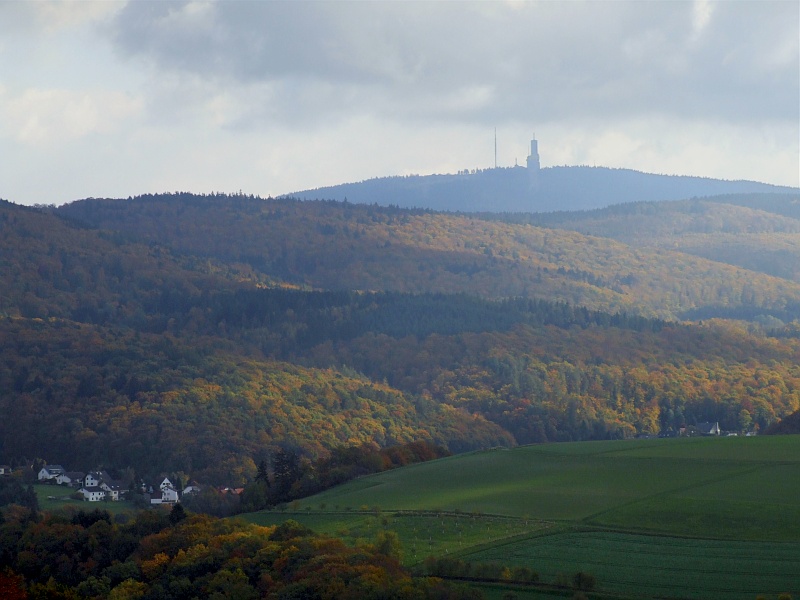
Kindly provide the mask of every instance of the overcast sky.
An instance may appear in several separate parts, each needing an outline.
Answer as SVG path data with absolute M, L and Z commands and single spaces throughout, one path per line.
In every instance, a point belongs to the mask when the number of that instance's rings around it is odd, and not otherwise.
M 498 166 L 524 165 L 533 133 L 538 138 L 542 166 L 584 164 L 800 186 L 800 1 L 476 2 L 54 2 L 0 1 L 0 197 L 20 204 L 62 203 L 85 197 L 118 197 L 162 191 L 241 191 L 265 196 L 387 175 L 442 173 L 493 166 L 496 127 Z

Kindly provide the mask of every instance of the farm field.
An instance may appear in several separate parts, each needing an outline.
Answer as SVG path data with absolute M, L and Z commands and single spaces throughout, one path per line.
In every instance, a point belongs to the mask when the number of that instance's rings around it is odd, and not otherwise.
M 33 486 L 38 498 L 40 509 L 46 511 L 55 511 L 70 507 L 76 510 L 82 510 L 87 511 L 97 509 L 105 510 L 114 515 L 121 513 L 134 511 L 135 509 L 132 504 L 124 500 L 116 502 L 87 502 L 70 498 L 70 495 L 74 493 L 76 489 L 57 485 L 37 484 Z
M 264 512 L 247 515 L 247 519 L 266 524 L 293 518 L 318 531 L 352 540 L 372 540 L 381 529 L 396 531 L 403 545 L 403 562 L 419 566 L 426 556 L 453 557 L 474 563 L 501 563 L 509 567 L 526 566 L 539 573 L 541 583 L 553 584 L 581 570 L 596 577 L 596 591 L 620 598 L 737 598 L 754 600 L 760 594 L 772 599 L 785 592 L 800 596 L 800 436 L 764 437 L 671 439 L 555 444 L 486 451 L 457 456 L 366 477 L 293 504 L 293 513 Z M 520 598 L 558 597 L 543 589 L 511 590 Z M 497 595 L 491 585 L 487 597 Z
M 797 591 L 800 561 L 800 543 L 743 542 L 644 535 L 633 535 L 610 531 L 579 531 L 529 539 L 472 553 L 462 558 L 477 562 L 501 561 L 511 567 L 519 565 L 535 565 L 543 581 L 551 581 L 563 572 L 571 573 L 581 571 L 594 574 L 599 587 L 605 591 L 634 596 L 643 592 L 654 597 L 705 598 L 755 598 L 760 594 L 777 595 L 788 590 Z
M 395 531 L 403 542 L 403 562 L 410 567 L 419 564 L 428 556 L 442 556 L 459 553 L 470 548 L 491 547 L 517 539 L 521 536 L 530 536 L 554 530 L 558 526 L 552 522 L 488 515 L 412 512 L 379 512 L 371 510 L 339 513 L 318 510 L 298 512 L 262 512 L 245 515 L 247 520 L 262 525 L 275 525 L 293 519 L 318 532 L 338 537 L 352 543 L 373 541 L 381 530 Z

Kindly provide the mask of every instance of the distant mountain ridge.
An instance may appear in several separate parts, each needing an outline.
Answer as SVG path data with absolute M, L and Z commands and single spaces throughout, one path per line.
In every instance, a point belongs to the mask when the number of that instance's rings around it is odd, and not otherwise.
M 560 166 L 540 169 L 536 187 L 531 189 L 529 169 L 516 166 L 452 174 L 385 177 L 300 191 L 284 195 L 307 199 L 346 200 L 350 202 L 461 212 L 541 212 L 587 210 L 601 208 L 614 204 L 633 202 L 675 200 L 727 194 L 771 193 L 777 194 L 798 193 L 799 189 L 751 181 L 729 181 L 701 177 L 651 174 L 628 169 L 582 166 Z

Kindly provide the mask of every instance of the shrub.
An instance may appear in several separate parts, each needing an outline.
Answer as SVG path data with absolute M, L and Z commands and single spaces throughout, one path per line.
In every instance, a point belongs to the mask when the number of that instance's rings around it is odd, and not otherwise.
M 594 576 L 590 574 L 582 572 L 577 572 L 573 577 L 573 587 L 579 590 L 589 591 L 593 590 L 596 584 L 596 580 Z

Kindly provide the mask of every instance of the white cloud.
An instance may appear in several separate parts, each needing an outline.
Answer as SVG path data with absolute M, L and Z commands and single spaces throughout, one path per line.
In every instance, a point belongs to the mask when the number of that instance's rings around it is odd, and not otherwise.
M 0 171 L 0 195 L 26 201 L 62 201 L 88 195 L 116 195 L 165 190 L 239 190 L 273 194 L 384 175 L 452 171 L 493 165 L 492 130 L 498 128 L 500 164 L 524 163 L 531 131 L 539 135 L 543 165 L 590 164 L 798 185 L 800 122 L 800 4 L 793 2 L 743 0 L 735 2 L 148 2 L 0 2 Z M 33 182 L 36 169 L 52 174 L 47 180 Z
M 742 127 L 720 121 L 652 118 L 602 125 L 594 125 L 585 123 L 565 124 L 545 128 L 539 145 L 543 166 L 579 164 L 629 168 L 647 172 L 680 175 L 690 175 L 732 180 L 755 180 L 800 187 L 800 172 L 798 168 L 798 141 L 800 137 L 800 125 L 787 129 L 779 123 L 767 123 L 757 126 Z
M 77 26 L 105 21 L 122 9 L 122 3 L 97 0 L 38 0 L 35 2 L 29 3 L 39 24 L 47 31 L 54 31 L 73 28 Z
M 710 22 L 716 5 L 709 0 L 694 0 L 692 8 L 692 37 L 695 39 L 699 38 Z
M 124 3 L 101 0 L 38 0 L 34 2 L 13 1 L 9 2 L 0 2 L 0 35 L 15 35 L 20 36 L 34 34 L 52 35 L 64 30 L 74 30 L 80 27 L 106 22 L 124 8 Z
M 362 110 L 392 118 L 399 104 L 418 118 L 492 122 L 530 117 L 542 121 L 594 114 L 599 118 L 623 114 L 695 114 L 732 119 L 794 116 L 799 63 L 792 49 L 796 46 L 798 9 L 793 3 L 736 2 L 724 4 L 699 1 L 692 4 L 667 2 L 629 3 L 532 3 L 519 6 L 497 3 L 186 3 L 131 3 L 119 14 L 112 32 L 117 46 L 129 55 L 145 58 L 157 69 L 193 74 L 226 87 L 267 83 L 284 92 L 274 98 L 270 110 L 279 118 L 291 118 L 297 107 L 295 96 L 310 92 L 301 102 L 303 110 L 335 116 Z M 308 101 L 316 91 L 334 85 L 344 101 L 323 93 L 316 104 Z M 489 102 L 474 102 L 476 97 L 461 90 L 494 90 Z M 757 65 L 770 63 L 781 77 L 763 73 Z M 741 81 L 754 88 L 753 94 L 741 94 Z M 770 102 L 757 101 L 755 91 Z
M 81 92 L 53 89 L 29 89 L 14 97 L 9 97 L 9 93 L 0 93 L 0 114 L 5 125 L 5 134 L 26 145 L 51 145 L 96 133 L 109 134 L 119 130 L 121 123 L 138 114 L 143 106 L 141 100 L 116 91 L 89 91 Z

